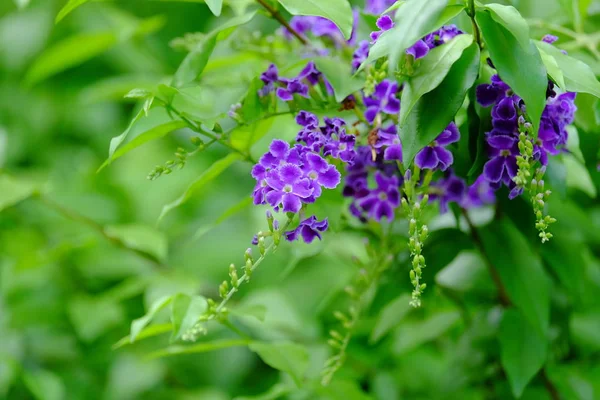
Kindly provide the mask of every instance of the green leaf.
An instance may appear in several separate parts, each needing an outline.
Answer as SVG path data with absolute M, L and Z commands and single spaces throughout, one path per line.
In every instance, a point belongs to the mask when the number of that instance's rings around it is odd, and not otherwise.
M 563 73 L 554 57 L 550 55 L 545 51 L 539 47 L 540 55 L 547 71 L 552 80 L 556 83 L 561 90 L 566 91 L 566 85 Z
M 388 303 L 379 313 L 376 321 L 371 333 L 370 339 L 370 343 L 376 343 L 391 330 L 397 326 L 412 309 L 410 305 L 411 296 L 407 294 L 403 294 Z
M 173 327 L 171 323 L 166 323 L 162 324 L 151 325 L 146 327 L 136 336 L 136 341 L 139 341 L 143 339 L 160 335 L 165 333 L 172 332 Z M 131 344 L 130 336 L 128 335 L 119 340 L 119 341 L 112 346 L 112 350 L 115 350 L 127 345 Z
M 222 10 L 223 0 L 205 0 L 207 5 L 212 13 L 216 16 L 220 16 Z
M 583 163 L 575 158 L 572 154 L 563 154 L 563 161 L 566 168 L 566 181 L 568 187 L 580 190 L 586 194 L 591 198 L 597 198 L 597 190 L 588 171 Z
M 257 353 L 264 362 L 271 367 L 281 371 L 286 372 L 291 376 L 296 384 L 300 387 L 305 373 L 308 367 L 309 356 L 305 347 L 294 343 L 280 342 L 282 343 L 270 343 L 252 342 L 249 346 L 250 350 Z
M 251 317 L 255 318 L 261 322 L 264 322 L 267 312 L 267 307 L 261 304 L 245 304 L 229 310 L 230 313 L 239 317 Z
M 416 72 L 406 83 L 402 93 L 400 117 L 400 126 L 404 125 L 409 114 L 419 99 L 425 94 L 433 90 L 442 82 L 449 72 L 452 66 L 461 56 L 466 48 L 473 43 L 473 36 L 466 34 L 457 36 L 449 42 L 432 50 L 421 62 Z
M 515 306 L 519 308 L 530 324 L 541 334 L 545 335 L 548 329 L 550 308 L 550 280 L 543 268 L 539 258 L 532 250 L 528 242 L 510 220 L 504 218 L 494 222 L 481 231 L 484 249 L 498 273 L 510 299 Z
M 133 320 L 131 324 L 130 335 L 130 342 L 133 343 L 144 328 L 148 325 L 158 312 L 165 308 L 174 298 L 171 296 L 164 296 L 154 301 L 147 313 L 143 317 Z
M 588 93 L 600 98 L 600 84 L 591 68 L 583 62 L 564 54 L 557 48 L 550 44 L 536 41 L 535 43 L 540 50 L 546 53 L 555 59 L 564 76 L 565 88 L 569 91 L 584 93 Z
M 226 340 L 217 340 L 210 342 L 199 343 L 199 344 L 189 346 L 177 345 L 167 347 L 167 348 L 152 352 L 148 356 L 149 359 L 159 358 L 178 355 L 203 353 L 233 347 L 245 346 L 251 343 L 250 341 L 237 339 L 233 340 L 224 339 Z
M 35 61 L 26 74 L 24 80 L 27 85 L 33 85 L 51 76 L 91 59 L 113 47 L 118 41 L 117 35 L 113 32 L 106 32 L 102 33 L 84 33 L 69 37 L 51 47 L 43 52 Z
M 186 332 L 192 328 L 198 321 L 201 315 L 203 315 L 208 308 L 208 304 L 206 298 L 202 296 L 191 296 L 181 293 L 174 296 L 171 306 L 172 307 L 171 318 L 173 329 L 173 333 L 171 337 L 171 341 L 174 341 L 178 339 Z
M 56 23 L 60 22 L 64 17 L 73 11 L 73 10 L 87 2 L 89 0 L 69 0 L 67 4 L 62 7 L 64 8 L 61 9 L 56 17 L 55 22 Z
M 321 0 L 278 0 L 281 5 L 292 15 L 318 16 L 326 18 L 332 21 L 341 31 L 345 39 L 349 39 L 351 35 L 353 26 L 353 15 L 351 7 L 348 0 L 329 0 L 325 1 Z
M 126 317 L 123 309 L 118 303 L 105 301 L 87 296 L 76 296 L 69 302 L 68 309 L 68 314 L 71 322 L 77 332 L 77 336 L 85 342 L 90 342 L 100 337 L 110 329 L 118 325 L 124 321 Z
M 192 240 L 195 241 L 200 239 L 207 233 L 218 226 L 225 221 L 231 217 L 245 209 L 253 204 L 253 200 L 250 196 L 243 199 L 229 208 L 222 214 L 212 223 L 202 226 L 196 231 Z
M 29 5 L 30 1 L 31 0 L 13 0 L 14 2 L 20 10 L 25 8 Z
M 398 355 L 405 353 L 419 345 L 435 339 L 440 336 L 453 326 L 460 318 L 459 312 L 442 312 L 434 315 L 423 321 L 402 324 L 395 333 L 395 341 L 392 348 L 394 353 Z
M 37 190 L 37 185 L 30 182 L 14 178 L 0 172 L 0 212 L 5 209 L 14 205 L 32 196 Z
M 201 174 L 199 178 L 191 184 L 181 196 L 172 202 L 164 206 L 158 219 L 160 221 L 172 210 L 185 203 L 191 197 L 224 172 L 231 165 L 242 158 L 240 154 L 236 153 L 230 153 L 229 155 L 214 163 L 205 171 Z
M 244 152 L 249 152 L 253 145 L 256 143 L 269 132 L 275 121 L 275 118 L 265 118 L 267 119 L 262 119 L 250 125 L 239 125 L 230 132 L 230 143 L 234 148 Z
M 183 121 L 172 121 L 158 125 L 150 129 L 145 131 L 123 146 L 114 152 L 113 145 L 122 142 L 128 134 L 140 115 L 138 114 L 134 119 L 126 131 L 121 135 L 112 139 L 110 149 L 113 150 L 113 154 L 98 168 L 97 172 L 101 171 L 113 161 L 121 157 L 127 153 L 153 140 L 159 139 L 176 130 L 184 128 L 188 125 Z M 144 109 L 139 112 L 142 113 Z
M 600 351 L 600 335 L 597 334 L 600 332 L 600 313 L 596 312 L 578 313 L 573 314 L 570 320 L 569 327 L 569 331 L 574 343 L 588 351 L 595 352 Z
M 396 14 L 395 25 L 387 36 L 391 37 L 391 42 L 386 43 L 389 48 L 390 69 L 395 70 L 401 57 L 407 49 L 427 34 L 440 27 L 439 23 L 440 17 L 448 4 L 448 0 L 430 0 L 426 1 L 418 0 L 408 0 L 401 5 Z
M 536 132 L 540 122 L 541 116 L 546 104 L 547 73 L 538 50 L 531 41 L 528 46 L 523 46 L 511 32 L 494 20 L 489 11 L 478 11 L 475 17 L 481 29 L 483 36 L 491 57 L 500 77 L 525 101 L 527 112 Z
M 517 309 L 509 309 L 504 311 L 500 327 L 499 339 L 501 347 L 501 359 L 502 365 L 507 374 L 513 393 L 516 398 L 520 398 L 526 386 L 542 367 L 546 359 L 548 343 L 547 337 L 534 328 L 522 314 Z
M 505 27 L 517 40 L 523 48 L 528 48 L 530 45 L 530 34 L 529 25 L 521 15 L 517 9 L 512 6 L 508 6 L 495 3 L 485 5 L 485 8 L 490 11 L 492 18 L 497 22 Z
M 478 46 L 474 43 L 463 52 L 461 58 L 452 67 L 443 81 L 437 88 L 421 97 L 410 113 L 404 126 L 399 128 L 403 151 L 403 161 L 406 167 L 410 165 L 416 153 L 433 141 L 452 121 L 463 103 L 467 93 L 477 78 L 479 69 L 480 55 Z
M 448 289 L 458 292 L 464 293 L 471 292 L 493 293 L 495 289 L 490 281 L 489 274 L 481 255 L 473 251 L 462 251 L 453 261 L 437 273 L 435 277 L 436 284 Z
M 294 391 L 294 387 L 288 384 L 278 383 L 272 387 L 266 392 L 259 395 L 253 396 L 249 396 L 235 397 L 234 400 L 277 400 L 282 398 L 286 395 L 293 391 Z
M 139 111 L 122 134 L 112 138 L 109 145 L 109 156 L 107 160 L 100 166 L 97 172 L 101 171 L 106 165 L 108 165 L 113 158 L 115 153 L 117 149 L 123 142 L 127 137 L 134 126 L 145 114 L 143 107 Z
M 27 388 L 36 400 L 62 400 L 66 398 L 66 389 L 64 384 L 60 377 L 53 372 L 45 370 L 26 370 L 23 376 L 23 380 Z
M 201 76 L 216 45 L 217 40 L 216 36 L 214 36 L 204 41 L 196 48 L 187 55 L 175 73 L 171 84 L 176 87 L 180 87 L 197 80 Z
M 129 248 L 149 255 L 157 261 L 162 262 L 166 260 L 168 252 L 168 242 L 165 234 L 150 226 L 138 224 L 129 224 L 125 225 L 111 225 L 104 228 L 105 234 L 111 238 L 117 239 Z
M 349 69 L 340 68 L 340 65 L 344 65 L 342 61 L 330 58 L 319 58 L 314 60 L 318 70 L 323 73 L 325 77 L 333 87 L 336 101 L 341 102 L 349 95 L 363 88 L 365 83 L 363 79 L 353 77 Z

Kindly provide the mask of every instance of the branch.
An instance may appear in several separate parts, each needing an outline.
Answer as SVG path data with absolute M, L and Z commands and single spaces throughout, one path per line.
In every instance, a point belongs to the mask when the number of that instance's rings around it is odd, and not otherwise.
M 484 48 L 482 42 L 481 37 L 481 33 L 475 19 L 476 14 L 474 0 L 468 0 L 468 4 L 467 13 L 469 16 L 471 20 L 474 34 L 476 42 L 478 43 L 480 49 Z
M 289 24 L 283 17 L 280 13 L 264 0 L 257 0 L 258 3 L 268 11 L 275 20 L 276 20 L 286 29 L 293 35 L 304 45 L 308 45 L 309 43 L 306 38 L 299 33 L 293 28 Z

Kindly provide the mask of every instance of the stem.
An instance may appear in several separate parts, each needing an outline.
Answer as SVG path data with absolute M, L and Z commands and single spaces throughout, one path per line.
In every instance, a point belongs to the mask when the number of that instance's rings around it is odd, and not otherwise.
M 497 271 L 486 252 L 481 238 L 477 229 L 474 225 L 467 212 L 464 208 L 461 208 L 462 213 L 469 226 L 474 243 L 483 257 L 489 272 L 497 289 L 500 301 L 503 306 L 508 307 L 512 305 L 509 297 Z
M 480 236 L 476 228 L 472 222 L 466 210 L 461 208 L 462 213 L 466 220 L 470 228 L 473 239 L 485 261 L 493 281 L 498 291 L 501 305 L 506 308 L 512 306 L 512 304 L 501 281 L 498 273 L 495 267 L 491 261 L 485 250 Z M 561 400 L 558 391 L 547 375 L 545 367 L 540 370 L 540 375 L 546 389 L 553 400 Z
M 480 49 L 484 48 L 482 42 L 481 37 L 481 33 L 477 24 L 475 17 L 476 14 L 474 0 L 468 0 L 468 4 L 467 13 L 469 16 L 471 20 L 474 34 L 476 42 L 478 43 Z
M 293 28 L 289 24 L 283 17 L 280 13 L 264 0 L 257 0 L 258 3 L 268 11 L 275 20 L 276 20 L 284 27 L 293 35 L 304 45 L 308 45 L 309 43 L 305 37 L 300 34 Z
M 135 248 L 131 248 L 120 239 L 107 234 L 104 227 L 92 219 L 67 208 L 40 194 L 35 197 L 42 203 L 52 209 L 67 219 L 86 225 L 104 237 L 105 239 L 123 249 L 134 253 L 155 265 L 161 267 L 165 267 L 162 263 L 158 262 L 155 258 L 148 254 Z
M 223 310 L 228 302 L 232 297 L 239 289 L 240 285 L 250 280 L 250 276 L 266 257 L 266 255 L 276 250 L 278 246 L 275 243 L 275 241 L 272 241 L 269 246 L 266 247 L 264 253 L 255 261 L 250 269 L 251 273 L 250 275 L 245 273 L 239 278 L 237 287 L 232 287 L 216 308 L 215 311 L 208 316 L 207 320 L 211 320 L 217 317 Z M 289 218 L 285 225 L 278 231 L 281 233 L 283 233 L 291 223 L 293 218 Z

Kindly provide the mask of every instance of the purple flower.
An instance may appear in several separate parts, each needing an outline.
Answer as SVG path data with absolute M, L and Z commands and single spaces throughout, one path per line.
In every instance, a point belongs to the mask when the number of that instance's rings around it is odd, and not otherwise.
M 483 107 L 487 107 L 499 101 L 506 96 L 507 93 L 511 88 L 501 80 L 498 75 L 494 75 L 491 79 L 492 80 L 491 84 L 482 84 L 477 87 L 476 91 L 476 95 L 478 103 Z
M 384 11 L 395 3 L 395 0 L 366 0 L 365 9 L 364 11 L 369 14 L 378 15 L 384 12 Z
M 486 179 L 484 175 L 480 175 L 474 183 L 470 186 L 469 186 L 465 197 L 461 206 L 464 208 L 475 208 L 480 207 L 487 204 L 491 204 L 495 203 L 495 191 L 490 182 Z
M 397 176 L 386 177 L 382 172 L 378 171 L 374 175 L 377 188 L 369 191 L 368 195 L 358 200 L 357 205 L 371 218 L 379 222 L 385 216 L 390 222 L 394 217 L 394 211 L 400 203 L 399 182 Z
M 298 79 L 291 79 L 293 80 L 288 80 L 286 88 L 278 88 L 276 93 L 279 98 L 284 101 L 289 101 L 293 100 L 293 95 L 297 94 L 303 97 L 308 98 L 308 86 L 304 84 Z
M 299 74 L 298 77 L 299 80 L 305 79 L 313 86 L 319 83 L 320 78 L 322 73 L 318 71 L 314 63 L 312 61 L 307 64 Z
M 412 55 L 415 59 L 419 59 L 425 57 L 428 53 L 430 49 L 428 45 L 426 44 L 424 40 L 418 40 L 413 46 L 409 47 L 406 51 L 407 54 Z
M 267 173 L 266 182 L 271 189 L 265 194 L 265 200 L 272 206 L 278 209 L 281 204 L 283 207 L 283 212 L 290 212 L 297 213 L 301 209 L 303 200 L 312 195 L 313 191 L 309 179 L 303 177 L 302 170 L 297 165 L 291 164 L 285 164 L 280 167 Z
M 559 40 L 560 39 L 556 36 L 549 34 L 547 34 L 543 36 L 542 40 L 543 42 L 551 44 Z
M 400 139 L 398 135 L 396 125 L 392 123 L 385 127 L 379 129 L 378 133 L 378 137 L 377 141 L 374 146 L 377 149 L 383 149 L 383 154 L 384 160 L 389 161 L 393 160 L 402 161 L 402 147 Z
M 500 100 L 492 109 L 492 125 L 496 131 L 508 134 L 514 133 L 518 128 L 518 116 L 517 109 L 520 98 L 517 96 L 512 96 L 510 97 L 506 97 Z
M 291 231 L 285 232 L 285 236 L 288 241 L 294 241 L 301 237 L 305 243 L 309 243 L 313 242 L 315 238 L 322 239 L 320 232 L 325 232 L 328 228 L 328 222 L 327 218 L 321 221 L 316 220 L 318 219 L 314 215 L 300 222 L 297 228 Z
M 445 214 L 448 210 L 448 204 L 451 202 L 455 202 L 462 205 L 466 191 L 466 185 L 465 181 L 454 174 L 452 170 L 449 170 L 445 177 L 431 184 L 433 191 L 430 197 L 431 200 L 439 200 L 440 204 L 440 212 Z
M 295 119 L 298 125 L 308 128 L 314 128 L 318 127 L 319 123 L 319 119 L 318 118 L 315 114 L 305 111 L 300 111 L 297 115 Z
M 303 176 L 306 176 L 310 181 L 310 185 L 313 190 L 312 196 L 305 201 L 308 202 L 312 202 L 321 195 L 322 190 L 321 187 L 324 187 L 328 189 L 335 189 L 340 182 L 341 175 L 334 166 L 330 164 L 318 154 L 312 153 L 307 153 L 305 156 L 305 162 L 303 168 Z
M 516 157 L 519 153 L 518 146 L 518 139 L 512 136 L 502 135 L 496 135 L 492 131 L 487 140 L 490 147 L 489 154 L 491 158 L 484 166 L 484 170 L 483 174 L 488 181 L 494 184 L 498 184 L 502 181 L 507 186 L 511 184 L 518 171 Z
M 367 58 L 369 53 L 369 41 L 364 40 L 360 42 L 358 48 L 354 52 L 352 57 L 353 57 L 351 65 L 352 65 L 352 72 L 357 71 L 360 66 Z
M 261 74 L 260 78 L 265 85 L 259 92 L 259 96 L 265 96 L 275 90 L 275 86 L 279 81 L 278 70 L 275 64 L 270 64 L 267 70 Z
M 343 131 L 338 134 L 339 140 L 329 140 L 324 146 L 324 156 L 330 156 L 334 158 L 338 159 L 346 163 L 352 163 L 355 157 L 356 153 L 354 149 L 356 138 L 352 135 L 348 135 Z
M 438 169 L 445 171 L 453 162 L 453 156 L 451 152 L 444 147 L 450 144 L 457 142 L 460 138 L 460 134 L 456 126 L 453 121 L 432 143 L 417 153 L 415 157 L 415 164 L 422 169 Z
M 387 15 L 382 15 L 376 22 L 376 26 L 380 29 L 379 31 L 375 31 L 370 33 L 371 43 L 375 43 L 381 35 L 382 33 L 391 29 L 394 27 L 394 23 L 391 17 Z
M 400 110 L 400 101 L 396 96 L 398 90 L 398 86 L 396 82 L 393 82 L 386 79 L 379 83 L 375 88 L 373 95 L 364 99 L 365 104 L 367 108 L 365 113 L 365 117 L 369 123 L 373 122 L 380 111 L 390 115 L 398 114 Z
M 350 39 L 346 42 L 341 31 L 332 21 L 324 17 L 312 16 L 295 16 L 290 21 L 290 26 L 299 33 L 304 36 L 310 31 L 313 36 L 330 39 L 338 47 L 346 43 L 349 45 L 354 45 L 359 17 L 358 9 L 353 9 L 353 30 Z M 293 36 L 287 29 L 282 28 L 283 35 L 289 40 L 293 40 Z

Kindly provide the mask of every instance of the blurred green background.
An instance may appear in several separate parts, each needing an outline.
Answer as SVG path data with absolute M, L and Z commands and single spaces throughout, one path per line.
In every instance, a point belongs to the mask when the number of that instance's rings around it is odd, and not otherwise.
M 237 163 L 157 224 L 162 207 L 177 198 L 200 173 L 228 152 L 218 145 L 189 160 L 186 167 L 154 181 L 145 179 L 150 170 L 172 158 L 178 147 L 192 149 L 185 129 L 143 146 L 96 173 L 106 158 L 110 139 L 124 130 L 137 110 L 135 102 L 122 98 L 133 88 L 151 87 L 171 76 L 185 55 L 181 41 L 171 42 L 189 32 L 206 32 L 227 18 L 243 11 L 250 1 L 231 1 L 218 21 L 203 3 L 167 1 L 90 2 L 55 25 L 53 20 L 65 1 L 55 0 L 0 1 L 0 168 L 14 177 L 41 186 L 44 195 L 13 204 L 0 213 L 0 398 L 49 400 L 70 399 L 221 399 L 257 395 L 278 384 L 271 395 L 259 398 L 337 399 L 457 399 L 512 398 L 498 364 L 494 338 L 499 309 L 494 307 L 489 280 L 478 256 L 463 251 L 473 247 L 446 216 L 438 220 L 429 251 L 428 289 L 424 309 L 409 312 L 405 307 L 410 288 L 406 255 L 400 257 L 386 277 L 371 309 L 361 323 L 350 349 L 349 366 L 328 389 L 289 390 L 290 378 L 270 368 L 245 347 L 167 357 L 152 357 L 152 352 L 170 345 L 166 334 L 113 350 L 113 345 L 129 333 L 130 321 L 143 315 L 154 299 L 177 292 L 215 296 L 231 262 L 240 263 L 254 233 L 265 226 L 264 210 L 243 206 L 239 212 L 216 226 L 217 217 L 249 196 L 253 187 L 248 164 Z M 561 238 L 543 252 L 549 270 L 569 269 L 554 279 L 569 281 L 570 273 L 579 274 L 572 292 L 557 288 L 553 294 L 553 379 L 567 398 L 600 399 L 600 261 L 600 207 L 595 196 L 600 183 L 596 167 L 600 136 L 598 104 L 591 97 L 579 96 L 577 127 L 589 181 L 572 178 L 550 206 L 558 222 L 554 236 Z M 350 258 L 362 254 L 361 234 L 331 232 L 321 244 L 285 246 L 265 262 L 236 300 L 239 314 L 251 314 L 258 304 L 267 307 L 264 323 L 250 316 L 234 316 L 235 323 L 255 338 L 291 340 L 306 345 L 311 353 L 309 376 L 317 377 L 328 352 L 326 334 L 335 322 L 330 313 L 343 298 L 341 291 L 357 271 Z M 252 31 L 272 32 L 278 25 L 262 15 L 218 46 L 201 82 L 206 112 L 224 112 L 246 92 L 249 83 L 270 63 L 262 54 L 251 52 Z M 567 26 L 573 24 L 562 0 L 513 1 L 527 17 Z M 600 20 L 600 2 L 587 2 L 586 31 L 594 34 L 596 48 L 574 45 L 569 53 L 587 61 L 599 75 L 600 60 L 596 58 Z M 404 324 L 386 327 L 386 340 L 368 340 L 380 309 L 394 298 Z M 291 137 L 295 128 L 290 118 L 278 120 L 256 150 L 259 154 L 271 137 Z M 74 46 L 51 54 L 43 70 L 32 68 L 44 51 L 70 37 Z M 216 323 L 200 341 L 237 336 Z M 547 394 L 537 380 L 523 398 L 544 399 Z M 67 58 L 73 67 L 53 74 L 53 61 L 62 64 Z M 524 201 L 507 204 L 509 210 L 526 207 Z M 98 231 L 110 232 L 119 239 L 110 240 Z M 539 37 L 549 29 L 543 27 L 532 30 Z M 331 200 L 331 208 L 342 208 L 338 201 Z M 470 272 L 456 271 L 468 264 Z M 522 228 L 531 234 L 533 225 Z

